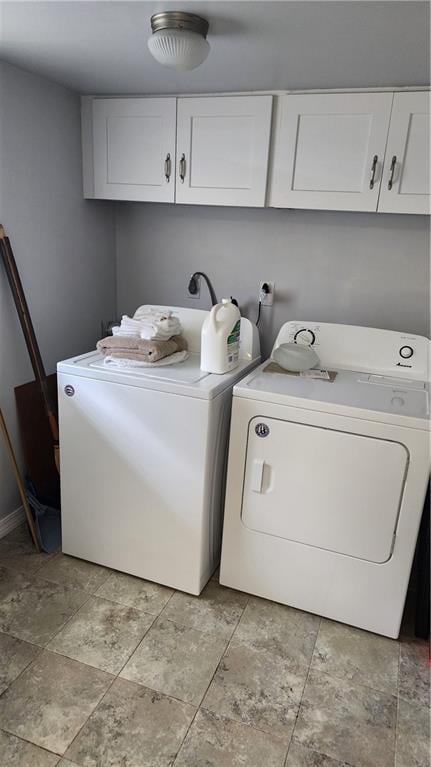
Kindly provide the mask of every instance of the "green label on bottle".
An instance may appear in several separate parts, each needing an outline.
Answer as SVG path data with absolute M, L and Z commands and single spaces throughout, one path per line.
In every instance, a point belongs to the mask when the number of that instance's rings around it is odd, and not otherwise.
M 240 320 L 238 320 L 228 337 L 227 342 L 228 346 L 231 344 L 237 343 L 239 342 L 240 334 Z
M 227 339 L 227 358 L 229 365 L 234 365 L 238 361 L 239 357 L 240 326 L 240 320 L 238 320 Z

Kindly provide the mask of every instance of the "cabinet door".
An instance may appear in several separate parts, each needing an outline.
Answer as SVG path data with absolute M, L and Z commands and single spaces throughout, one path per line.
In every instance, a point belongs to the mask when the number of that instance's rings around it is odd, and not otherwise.
M 234 97 L 178 98 L 177 145 L 177 165 L 176 202 L 196 204 L 246 206 L 264 206 L 265 201 L 272 104 L 272 96 L 240 96 Z
M 334 94 L 290 95 L 279 98 L 273 165 L 270 204 L 274 207 L 368 211 L 376 211 L 393 93 L 341 93 Z
M 125 200 L 173 202 L 175 189 L 175 154 L 176 98 L 122 98 L 120 99 L 95 99 L 93 103 L 94 194 L 98 198 Z
M 392 212 L 426 214 L 430 213 L 430 92 L 395 93 L 389 131 L 385 164 L 379 203 L 379 212 Z

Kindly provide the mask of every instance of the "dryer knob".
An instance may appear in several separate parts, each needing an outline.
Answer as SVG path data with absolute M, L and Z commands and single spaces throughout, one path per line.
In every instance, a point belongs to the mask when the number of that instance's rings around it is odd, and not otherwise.
M 403 397 L 398 396 L 394 396 L 391 400 L 391 404 L 395 407 L 402 407 L 405 403 L 405 401 Z
M 399 349 L 399 353 L 402 358 L 404 359 L 408 359 L 412 357 L 414 353 L 414 351 L 412 347 L 408 345 L 404 345 Z

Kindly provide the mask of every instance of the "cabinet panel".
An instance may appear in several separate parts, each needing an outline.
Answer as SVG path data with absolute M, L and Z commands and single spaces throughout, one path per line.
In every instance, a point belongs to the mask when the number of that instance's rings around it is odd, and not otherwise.
M 176 202 L 198 204 L 253 206 L 263 206 L 265 201 L 272 104 L 272 96 L 240 96 L 236 97 L 178 98 Z
M 175 193 L 175 154 L 176 98 L 144 99 L 125 99 L 94 99 L 93 106 L 94 182 L 95 197 L 101 198 L 129 200 L 173 202 Z
M 279 99 L 274 151 L 270 203 L 273 207 L 281 207 L 376 211 L 393 93 L 374 93 L 346 94 L 333 94 L 287 95 Z
M 379 212 L 391 212 L 429 214 L 431 206 L 430 175 L 430 92 L 414 92 L 412 93 L 395 93 L 390 124 L 385 166 L 379 203 Z

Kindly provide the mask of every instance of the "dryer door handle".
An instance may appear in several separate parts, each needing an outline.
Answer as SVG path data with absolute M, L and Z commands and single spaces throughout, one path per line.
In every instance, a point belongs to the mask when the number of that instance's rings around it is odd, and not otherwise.
M 251 489 L 253 492 L 260 493 L 262 492 L 262 488 L 264 467 L 265 463 L 263 459 L 254 459 L 253 462 L 251 472 Z

